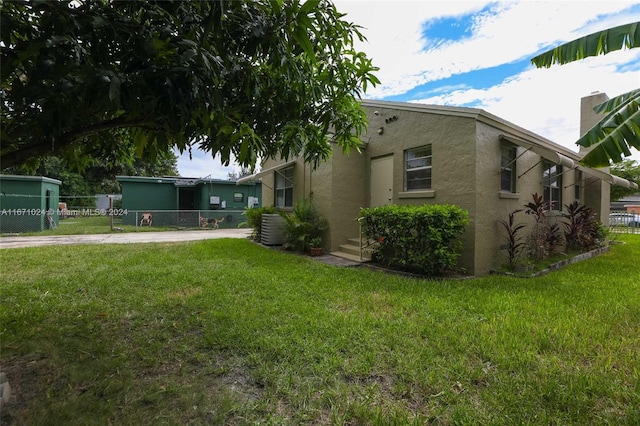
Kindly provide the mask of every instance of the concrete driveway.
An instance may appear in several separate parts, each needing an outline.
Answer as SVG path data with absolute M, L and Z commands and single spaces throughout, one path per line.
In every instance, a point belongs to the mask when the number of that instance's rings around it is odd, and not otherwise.
M 213 230 L 172 231 L 160 232 L 143 232 L 100 234 L 78 235 L 43 236 L 27 236 L 23 237 L 17 236 L 0 237 L 0 249 L 57 245 L 82 244 L 128 244 L 137 243 L 170 242 L 190 241 L 225 238 L 247 238 L 251 233 L 252 229 L 219 229 Z

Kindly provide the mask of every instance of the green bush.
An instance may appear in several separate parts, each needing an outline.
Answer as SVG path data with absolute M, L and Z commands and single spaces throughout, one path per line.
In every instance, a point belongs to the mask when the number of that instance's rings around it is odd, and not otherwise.
M 410 272 L 428 275 L 442 275 L 445 271 L 455 268 L 461 247 L 459 238 L 468 222 L 468 212 L 456 206 L 445 205 L 401 206 L 392 205 L 388 206 L 361 209 L 360 220 L 364 236 L 377 242 L 373 254 L 374 260 L 384 266 Z
M 328 222 L 319 214 L 310 200 L 303 199 L 295 205 L 292 212 L 285 216 L 284 234 L 287 248 L 291 248 L 297 251 L 304 252 L 308 251 L 312 244 L 312 240 L 321 241 L 324 233 L 328 228 Z
M 273 206 L 268 206 L 266 207 L 248 208 L 242 213 L 247 217 L 246 221 L 239 224 L 238 227 L 248 226 L 248 227 L 253 229 L 252 238 L 256 241 L 260 241 L 261 237 L 262 215 L 265 214 L 275 214 L 279 213 L 278 209 Z
M 574 202 L 565 206 L 565 212 L 561 215 L 568 221 L 564 223 L 565 249 L 567 251 L 577 251 L 586 252 L 603 246 L 606 238 L 606 233 L 601 223 L 596 220 L 596 214 L 592 208 L 579 204 L 576 200 Z

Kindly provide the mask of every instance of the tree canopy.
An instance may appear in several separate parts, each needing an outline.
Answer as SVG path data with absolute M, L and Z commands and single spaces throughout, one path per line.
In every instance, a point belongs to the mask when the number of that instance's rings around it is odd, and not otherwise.
M 640 185 L 640 164 L 633 160 L 623 160 L 622 162 L 616 163 L 611 166 L 611 172 L 617 176 L 618 176 Z M 620 199 L 634 194 L 638 192 L 637 188 L 631 187 L 624 187 L 617 185 L 612 185 L 610 196 L 611 201 L 616 201 Z
M 76 170 L 62 157 L 52 156 L 41 157 L 33 168 L 13 167 L 2 170 L 4 174 L 45 176 L 63 181 L 60 190 L 61 200 L 74 207 L 95 205 L 95 194 L 121 194 L 121 185 L 115 178 L 120 175 L 131 176 L 178 176 L 176 155 L 172 151 L 160 152 L 153 160 L 136 157 L 133 152 L 121 159 L 117 159 L 107 154 L 94 156 L 85 155 L 83 158 L 82 169 Z
M 74 164 L 95 149 L 115 153 L 129 148 L 121 144 L 122 131 L 134 141 L 137 154 L 150 156 L 176 146 L 181 152 L 197 148 L 219 156 L 224 165 L 235 158 L 242 167 L 253 167 L 258 157 L 289 157 L 300 155 L 316 165 L 330 154 L 333 142 L 346 151 L 358 147 L 367 120 L 358 100 L 369 85 L 378 83 L 371 60 L 353 48 L 355 39 L 364 39 L 357 26 L 345 20 L 329 0 L 287 1 L 280 0 L 228 1 L 151 1 L 122 2 L 106 0 L 31 1 L 0 2 L 1 93 L 2 97 L 0 160 L 3 168 L 22 164 L 44 155 L 59 155 Z
M 600 167 L 609 166 L 611 161 L 618 163 L 623 161 L 623 157 L 632 155 L 630 147 L 640 150 L 640 89 L 636 89 L 613 98 L 597 106 L 594 111 L 604 114 L 603 118 L 575 143 L 591 150 L 581 159 L 583 164 L 593 167 Z M 532 63 L 539 68 L 544 67 L 548 68 L 554 64 L 564 64 L 586 58 L 591 56 L 604 55 L 616 50 L 640 47 L 640 21 L 597 32 L 558 46 L 533 58 Z

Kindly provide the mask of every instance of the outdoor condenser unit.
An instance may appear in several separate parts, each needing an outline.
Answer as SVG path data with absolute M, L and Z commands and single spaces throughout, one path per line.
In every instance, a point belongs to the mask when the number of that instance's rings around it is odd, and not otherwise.
M 261 243 L 265 245 L 282 245 L 284 242 L 284 236 L 283 232 L 284 220 L 282 216 L 278 214 L 263 214 L 261 218 L 261 223 L 262 227 L 261 234 Z

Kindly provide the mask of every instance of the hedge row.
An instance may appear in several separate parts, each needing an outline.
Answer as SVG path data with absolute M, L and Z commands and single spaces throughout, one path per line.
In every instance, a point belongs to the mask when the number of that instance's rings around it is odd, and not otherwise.
M 459 207 L 451 205 L 434 205 L 406 206 L 390 205 L 378 207 L 362 209 L 359 220 L 365 237 L 376 242 L 373 254 L 373 261 L 386 267 L 426 275 L 442 275 L 445 271 L 455 268 L 460 252 L 461 244 L 459 238 L 468 223 L 468 213 Z

